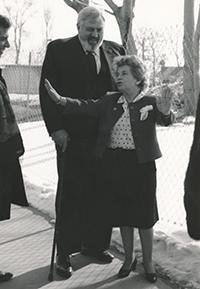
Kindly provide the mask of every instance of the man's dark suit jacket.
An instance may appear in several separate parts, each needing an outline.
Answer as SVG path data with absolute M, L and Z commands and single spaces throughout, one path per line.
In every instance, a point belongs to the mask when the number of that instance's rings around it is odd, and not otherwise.
M 161 157 L 161 153 L 157 139 L 156 132 L 156 123 L 165 126 L 169 125 L 175 120 L 172 111 L 168 117 L 158 111 L 155 97 L 149 96 L 145 96 L 138 101 L 129 104 L 131 127 L 138 159 L 140 163 L 149 162 Z M 99 125 L 99 131 L 98 138 L 95 150 L 95 154 L 100 158 L 103 154 L 110 136 L 111 129 L 121 116 L 124 111 L 122 104 L 117 102 L 122 93 L 119 92 L 109 92 L 99 100 L 82 100 L 67 98 L 67 105 L 62 113 L 67 114 L 75 114 L 92 115 L 100 118 Z M 148 105 L 152 105 L 153 109 L 148 112 L 148 117 L 142 121 L 140 119 L 140 109 Z
M 92 124 L 94 119 L 88 116 L 88 119 L 77 116 L 70 117 L 68 116 L 62 116 L 58 108 L 48 95 L 44 85 L 44 79 L 47 78 L 58 93 L 64 96 L 70 95 L 75 98 L 92 99 L 90 98 L 96 99 L 100 96 L 94 95 L 93 82 L 89 74 L 88 66 L 86 62 L 86 57 L 83 49 L 77 36 L 71 38 L 55 40 L 49 43 L 43 65 L 40 84 L 40 102 L 43 115 L 49 134 L 61 129 L 66 129 L 72 139 L 73 136 L 88 137 L 83 134 L 92 134 Z M 103 41 L 101 48 L 107 61 L 110 70 L 111 72 L 111 65 L 114 57 L 125 54 L 124 48 L 114 42 L 108 41 Z M 110 85 L 106 91 L 111 90 L 109 91 L 115 90 L 115 83 L 110 75 Z

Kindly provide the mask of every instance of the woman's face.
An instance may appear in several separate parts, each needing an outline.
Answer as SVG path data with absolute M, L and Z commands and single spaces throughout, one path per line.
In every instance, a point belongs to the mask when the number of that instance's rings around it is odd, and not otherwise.
M 137 87 L 138 90 L 138 87 L 139 81 L 136 80 L 132 74 L 131 71 L 130 67 L 128 65 L 124 65 L 126 66 L 119 67 L 116 73 L 116 82 L 118 90 L 122 92 L 128 92 L 126 93 L 133 92 L 134 92 Z

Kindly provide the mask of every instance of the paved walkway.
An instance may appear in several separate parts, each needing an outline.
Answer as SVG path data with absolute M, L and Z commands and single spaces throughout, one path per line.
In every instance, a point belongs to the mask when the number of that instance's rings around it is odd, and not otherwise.
M 14 274 L 13 278 L 9 281 L 0 283 L 0 289 L 32 289 L 47 288 L 51 289 L 55 288 L 64 289 L 102 289 L 106 288 L 119 289 L 128 289 L 132 288 L 137 289 L 164 289 L 177 288 L 171 286 L 170 281 L 160 276 L 155 284 L 151 284 L 146 281 L 142 266 L 139 263 L 135 272 L 130 274 L 129 277 L 122 280 L 117 279 L 117 273 L 122 264 L 123 256 L 114 248 L 111 250 L 115 257 L 114 261 L 110 264 L 104 264 L 96 262 L 93 258 L 81 255 L 79 253 L 72 255 L 71 260 L 74 271 L 72 277 L 67 280 L 62 279 L 54 271 L 54 281 L 49 283 L 48 279 L 51 256 L 52 242 L 53 238 L 54 228 L 50 218 L 43 214 L 32 208 L 22 208 L 17 206 L 13 206 L 11 220 L 0 222 L 0 270 L 9 271 Z

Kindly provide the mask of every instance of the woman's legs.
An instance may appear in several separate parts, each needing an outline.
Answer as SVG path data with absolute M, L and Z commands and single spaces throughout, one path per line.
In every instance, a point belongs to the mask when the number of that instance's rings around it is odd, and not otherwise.
M 143 262 L 145 270 L 148 273 L 155 273 L 155 270 L 154 265 L 152 261 L 153 242 L 153 228 L 149 228 L 151 229 L 139 229 L 139 233 L 141 242 L 143 257 Z
M 132 263 L 135 258 L 134 249 L 134 231 L 133 227 L 123 226 L 124 227 L 120 227 L 121 235 L 124 248 L 125 254 L 125 259 L 124 263 L 122 267 L 124 269 L 129 269 Z

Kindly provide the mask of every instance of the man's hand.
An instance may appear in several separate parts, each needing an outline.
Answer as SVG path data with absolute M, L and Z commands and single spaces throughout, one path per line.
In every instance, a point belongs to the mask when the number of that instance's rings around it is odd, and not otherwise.
M 156 104 L 159 111 L 165 115 L 169 115 L 170 113 L 171 106 L 172 102 L 172 98 L 173 94 L 172 89 L 167 85 L 165 85 L 161 87 L 160 93 L 161 95 L 156 97 Z
M 61 130 L 55 131 L 55 132 L 51 134 L 52 140 L 63 149 L 62 150 L 63 153 L 66 149 L 69 141 L 70 141 L 68 133 L 63 129 Z

